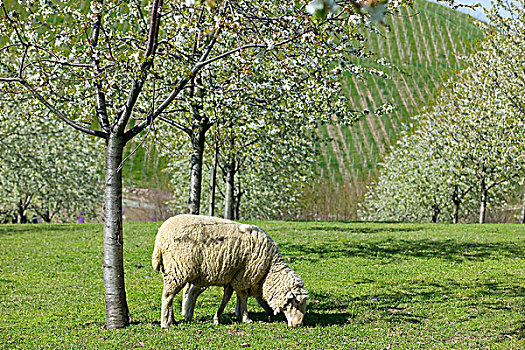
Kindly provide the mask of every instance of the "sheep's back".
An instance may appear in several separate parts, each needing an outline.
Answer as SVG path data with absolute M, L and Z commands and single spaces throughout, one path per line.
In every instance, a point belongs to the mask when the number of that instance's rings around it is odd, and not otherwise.
M 260 281 L 268 271 L 273 255 L 278 252 L 274 242 L 264 231 L 257 229 L 245 231 L 241 229 L 241 225 L 232 221 L 217 218 L 187 215 L 180 215 L 169 219 L 162 225 L 157 236 L 157 243 L 161 245 L 165 273 L 172 273 L 200 286 L 233 284 L 234 288 L 246 289 L 251 285 Z

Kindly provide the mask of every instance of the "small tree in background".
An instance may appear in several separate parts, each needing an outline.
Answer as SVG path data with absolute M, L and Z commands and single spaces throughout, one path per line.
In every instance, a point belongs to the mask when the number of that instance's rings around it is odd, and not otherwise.
M 360 214 L 363 219 L 367 220 L 410 221 L 426 221 L 437 222 L 447 218 L 450 214 L 449 206 L 451 195 L 451 189 L 449 185 L 451 178 L 444 160 L 436 156 L 435 151 L 430 144 L 417 135 L 405 136 L 398 142 L 395 148 L 384 160 L 381 164 L 381 171 L 378 181 L 370 186 L 370 190 L 367 194 Z
M 18 223 L 41 219 L 45 222 L 60 221 L 75 221 L 81 211 L 85 217 L 95 219 L 100 215 L 102 195 L 100 190 L 102 169 L 101 162 L 100 145 L 94 143 L 92 139 L 72 131 L 69 127 L 53 118 L 36 114 L 27 114 L 19 115 L 13 111 L 21 106 L 1 106 L 0 111 L 0 132 L 2 136 L 0 140 L 0 206 L 7 217 L 3 221 L 10 221 L 13 216 Z

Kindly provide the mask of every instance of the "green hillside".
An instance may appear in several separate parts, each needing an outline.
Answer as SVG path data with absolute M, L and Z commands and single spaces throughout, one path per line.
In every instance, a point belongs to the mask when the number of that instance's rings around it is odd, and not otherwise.
M 362 197 L 368 183 L 377 176 L 377 165 L 381 158 L 396 142 L 401 133 L 411 128 L 411 117 L 431 102 L 441 84 L 450 74 L 462 66 L 456 57 L 468 54 L 482 36 L 481 31 L 475 25 L 471 17 L 439 5 L 422 0 L 416 0 L 413 9 L 404 9 L 398 14 L 390 16 L 386 22 L 391 30 L 379 28 L 379 33 L 372 33 L 368 30 L 363 32 L 367 40 L 365 46 L 377 55 L 361 60 L 360 64 L 384 70 L 392 79 L 386 79 L 371 75 L 362 79 L 347 75 L 347 94 L 356 110 L 366 109 L 373 110 L 386 103 L 392 104 L 395 108 L 391 114 L 381 116 L 370 114 L 350 127 L 339 125 L 327 125 L 320 128 L 320 134 L 331 139 L 330 143 L 321 146 L 320 175 L 323 181 L 308 191 L 307 205 L 308 218 L 327 219 L 356 219 L 357 204 Z M 386 58 L 393 66 L 382 67 L 375 62 L 381 56 Z
M 456 57 L 469 53 L 482 36 L 471 17 L 439 5 L 422 0 L 416 0 L 412 9 L 402 9 L 399 14 L 388 15 L 386 22 L 390 30 L 378 26 L 375 34 L 369 29 L 363 30 L 366 48 L 375 54 L 368 58 L 360 59 L 359 64 L 384 70 L 392 79 L 386 79 L 371 75 L 359 79 L 350 75 L 345 76 L 347 94 L 356 110 L 368 109 L 373 110 L 387 102 L 395 107 L 392 113 L 380 117 L 372 113 L 350 127 L 339 125 L 325 125 L 320 128 L 319 134 L 332 140 L 320 146 L 321 157 L 318 172 L 319 180 L 306 191 L 302 214 L 305 219 L 330 219 L 351 220 L 356 218 L 356 210 L 369 182 L 377 176 L 377 165 L 381 158 L 396 142 L 401 133 L 410 128 L 411 117 L 431 102 L 441 83 L 455 70 L 460 69 L 460 63 Z M 166 173 L 160 171 L 165 163 L 154 150 L 146 150 L 141 146 L 126 163 L 124 170 L 126 185 L 130 186 L 166 188 L 168 182 Z M 390 67 L 381 66 L 376 62 L 381 56 L 391 63 Z M 130 147 L 130 153 L 141 140 L 137 139 Z

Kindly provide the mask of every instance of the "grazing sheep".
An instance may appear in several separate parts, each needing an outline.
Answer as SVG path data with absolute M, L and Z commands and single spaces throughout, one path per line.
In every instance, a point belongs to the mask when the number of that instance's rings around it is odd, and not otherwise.
M 162 296 L 161 327 L 166 328 L 174 322 L 172 299 L 188 282 L 198 289 L 212 285 L 225 286 L 223 301 L 214 319 L 217 324 L 225 307 L 234 290 L 240 301 L 240 312 L 243 322 L 250 322 L 246 308 L 247 296 L 260 296 L 276 314 L 283 311 L 291 327 L 301 326 L 304 316 L 308 297 L 301 278 L 289 267 L 284 263 L 274 241 L 261 229 L 256 226 L 241 224 L 228 220 L 210 217 L 191 215 L 179 215 L 166 220 L 158 231 L 152 256 L 152 267 L 163 272 L 164 288 Z M 193 313 L 196 297 L 188 297 L 188 308 Z

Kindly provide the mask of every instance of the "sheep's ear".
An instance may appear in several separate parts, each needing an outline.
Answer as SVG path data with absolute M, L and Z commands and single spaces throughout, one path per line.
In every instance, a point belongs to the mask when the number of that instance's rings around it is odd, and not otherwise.
M 250 233 L 252 230 L 252 225 L 246 224 L 242 224 L 239 226 L 239 230 L 242 232 L 246 233 Z
M 295 295 L 290 291 L 289 291 L 286 296 L 287 301 L 288 300 L 296 298 L 295 297 Z
M 299 302 L 300 303 L 309 299 L 309 296 L 307 295 L 301 295 L 297 296 L 297 299 Z

